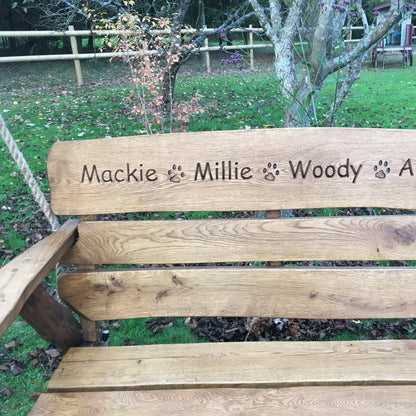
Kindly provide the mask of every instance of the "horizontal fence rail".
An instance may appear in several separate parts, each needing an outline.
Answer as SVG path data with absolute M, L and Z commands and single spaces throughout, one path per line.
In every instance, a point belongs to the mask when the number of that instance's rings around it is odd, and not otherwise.
M 79 61 L 87 59 L 96 59 L 121 58 L 126 55 L 135 56 L 142 54 L 153 54 L 157 53 L 156 51 L 142 50 L 125 52 L 98 52 L 78 53 L 76 38 L 91 36 L 95 37 L 112 36 L 134 33 L 132 31 L 114 30 L 75 30 L 70 25 L 69 30 L 65 31 L 41 30 L 43 31 L 0 31 L 0 38 L 33 38 L 56 37 L 70 38 L 72 53 L 64 54 L 55 54 L 16 56 L 8 56 L 0 57 L 0 63 L 38 62 L 45 61 L 68 60 L 74 60 L 78 83 L 79 85 L 83 85 L 81 68 Z M 218 51 L 237 50 L 249 50 L 250 67 L 254 67 L 254 50 L 272 48 L 272 43 L 254 43 L 254 35 L 261 36 L 264 32 L 262 28 L 255 28 L 250 25 L 248 28 L 239 28 L 228 30 L 232 33 L 244 33 L 248 34 L 247 44 L 241 45 L 233 45 L 209 46 L 208 38 L 206 38 L 202 46 L 195 49 L 195 53 L 205 53 L 205 58 L 207 73 L 211 72 L 210 56 L 210 52 Z M 197 33 L 206 34 L 210 36 L 218 35 L 217 29 L 212 28 L 194 29 L 182 29 L 181 34 L 193 34 Z M 356 30 L 363 30 L 363 26 L 346 27 L 347 38 L 343 41 L 348 44 L 358 42 L 360 39 L 352 39 L 352 33 Z M 153 30 L 151 34 L 169 34 L 168 30 Z M 302 43 L 298 43 L 294 45 L 299 45 Z
M 45 30 L 43 31 L 0 31 L 0 37 L 46 37 L 91 36 L 89 35 L 100 36 L 127 34 L 134 33 L 134 31 L 124 30 L 82 30 L 52 31 Z M 182 29 L 180 34 L 193 34 L 198 32 L 204 34 L 204 33 L 215 34 L 217 33 L 217 29 L 211 28 L 205 28 L 203 29 Z M 262 28 L 257 28 L 250 27 L 246 28 L 240 28 L 230 29 L 229 32 L 236 33 L 247 32 L 260 33 L 264 32 Z M 169 30 L 151 30 L 151 34 L 169 34 Z M 351 29 L 363 29 L 363 27 L 354 27 Z
M 153 54 L 157 54 L 157 51 L 147 50 L 148 51 L 139 50 L 141 51 L 117 52 L 100 52 L 69 54 L 34 55 L 6 57 L 0 57 L 0 63 L 25 62 L 47 61 L 56 60 L 92 59 L 122 57 L 127 55 L 134 56 L 144 54 L 150 55 Z M 262 49 L 272 47 L 272 43 L 263 43 L 265 44 L 241 45 L 233 45 L 231 46 L 223 45 L 220 50 L 233 50 Z M 211 46 L 209 47 L 201 47 L 196 50 L 199 52 L 211 52 L 219 50 L 218 46 Z

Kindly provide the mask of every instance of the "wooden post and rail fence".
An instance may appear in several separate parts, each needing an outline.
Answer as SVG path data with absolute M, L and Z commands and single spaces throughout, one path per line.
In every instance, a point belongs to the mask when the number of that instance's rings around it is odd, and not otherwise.
M 126 54 L 123 52 L 104 52 L 80 53 L 78 49 L 76 37 L 87 37 L 91 36 L 98 37 L 108 36 L 122 34 L 124 31 L 114 30 L 101 30 L 97 31 L 85 30 L 74 30 L 74 26 L 69 26 L 68 31 L 0 31 L 0 38 L 55 37 L 69 37 L 71 46 L 72 53 L 66 54 L 57 54 L 14 56 L 0 56 L 0 64 L 5 63 L 30 62 L 68 60 L 73 60 L 76 72 L 78 85 L 82 85 L 83 81 L 80 60 L 91 59 L 104 59 L 122 57 Z M 248 33 L 247 43 L 242 45 L 221 45 L 221 49 L 217 46 L 209 46 L 209 41 L 208 37 L 204 40 L 203 45 L 196 49 L 196 52 L 205 53 L 205 63 L 207 72 L 211 73 L 211 67 L 210 52 L 233 50 L 249 50 L 249 55 L 250 67 L 253 68 L 255 64 L 254 57 L 254 50 L 271 48 L 271 43 L 257 43 L 254 39 L 254 35 L 261 36 L 264 31 L 260 28 L 253 28 L 251 24 L 248 28 L 241 28 L 229 30 L 232 33 Z M 360 39 L 353 39 L 353 31 L 358 30 L 363 30 L 362 25 L 348 28 L 348 33 L 345 41 L 347 44 L 356 43 Z M 198 30 L 200 32 L 208 32 L 213 35 L 217 35 L 215 29 L 206 28 Z M 197 29 L 183 29 L 182 34 L 196 33 Z M 130 51 L 130 55 L 140 54 L 144 51 Z M 166 31 L 154 31 L 155 33 L 169 33 Z M 155 53 L 153 50 L 146 53 Z

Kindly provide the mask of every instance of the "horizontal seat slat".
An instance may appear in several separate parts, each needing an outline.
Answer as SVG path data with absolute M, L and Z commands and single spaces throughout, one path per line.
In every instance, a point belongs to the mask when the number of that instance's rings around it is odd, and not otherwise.
M 42 394 L 31 411 L 30 416 L 45 416 L 52 415 L 70 416 L 78 414 L 80 408 L 84 416 L 100 415 L 105 416 L 131 415 L 174 416 L 194 415 L 209 416 L 238 416 L 243 415 L 260 416 L 298 416 L 303 415 L 314 416 L 398 416 L 413 416 L 416 408 L 416 386 L 327 386 L 323 387 L 300 387 L 280 389 L 219 389 L 134 391 Z
M 416 209 L 414 131 L 373 129 L 319 128 L 295 128 L 240 131 L 185 133 L 130 137 L 102 140 L 58 142 L 53 145 L 48 157 L 48 175 L 51 188 L 51 205 L 55 213 L 61 215 L 77 215 L 153 211 L 219 211 L 293 209 L 335 207 L 383 207 L 409 209 Z
M 92 320 L 124 319 L 157 316 L 163 317 L 168 316 L 254 316 L 317 319 L 407 318 L 416 317 L 416 268 L 394 268 L 306 268 L 300 267 L 270 268 L 212 268 L 178 268 L 100 271 L 66 274 L 58 279 L 58 288 L 61 299 L 68 303 L 73 309 Z
M 72 264 L 150 264 L 264 261 L 341 260 L 412 260 L 416 252 L 416 216 L 364 216 L 355 217 L 294 218 L 271 220 L 246 220 L 248 219 L 173 221 L 152 221 L 82 222 L 79 226 L 79 239 L 62 261 Z
M 336 342 L 269 342 L 188 344 L 95 348 L 74 348 L 69 350 L 48 384 L 48 392 L 124 390 L 184 388 L 229 387 L 289 387 L 313 385 L 355 385 L 416 384 L 416 342 L 412 340 L 388 340 L 382 341 Z

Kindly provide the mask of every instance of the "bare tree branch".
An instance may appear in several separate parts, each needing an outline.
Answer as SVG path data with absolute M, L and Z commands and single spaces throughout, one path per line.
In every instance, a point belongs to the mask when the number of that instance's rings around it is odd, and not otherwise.
M 281 7 L 280 1 L 278 0 L 269 0 L 270 8 L 270 17 L 271 23 L 273 30 L 276 34 L 280 33 L 282 29 Z
M 289 11 L 288 15 L 285 21 L 284 26 L 282 30 L 282 42 L 285 42 L 293 47 L 296 38 L 299 32 L 301 19 L 304 7 L 305 0 L 294 0 L 291 5 Z
M 362 65 L 368 55 L 369 51 L 366 52 L 368 53 L 364 53 L 356 59 L 349 64 L 346 68 L 346 72 L 341 81 L 338 82 L 337 90 L 332 109 L 330 116 L 325 122 L 326 125 L 332 125 L 334 120 L 335 115 L 343 103 L 349 92 L 353 84 L 356 80 L 360 78 L 360 73 Z M 362 6 L 362 0 L 356 0 L 356 9 L 358 17 L 361 19 L 364 29 L 364 33 L 366 33 L 370 30 L 368 22 L 367 17 Z
M 272 26 L 269 20 L 266 15 L 264 8 L 261 6 L 257 0 L 250 0 L 250 3 L 262 27 L 265 32 L 265 35 L 269 38 L 273 45 L 274 45 L 278 42 L 279 38 L 278 34 L 274 31 Z

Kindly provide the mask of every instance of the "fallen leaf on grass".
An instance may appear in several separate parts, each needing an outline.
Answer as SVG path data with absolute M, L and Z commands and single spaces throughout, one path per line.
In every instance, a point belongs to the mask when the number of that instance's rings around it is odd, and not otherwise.
M 195 330 L 197 327 L 197 323 L 195 318 L 194 318 L 189 317 L 185 319 L 184 324 L 190 328 L 191 330 Z
M 45 351 L 45 352 L 48 356 L 52 358 L 56 358 L 60 356 L 61 354 L 59 350 L 55 348 L 51 349 L 49 349 Z
M 4 345 L 5 348 L 9 350 L 15 349 L 16 347 L 21 346 L 24 344 L 21 342 L 12 341 L 11 343 L 7 344 Z
M 35 350 L 28 353 L 28 357 L 32 360 L 31 362 L 33 366 L 44 368 L 48 370 L 53 370 L 57 368 L 62 357 L 60 350 L 56 348 L 50 348 L 46 350 L 42 348 L 36 348 Z
M 12 393 L 12 389 L 10 388 L 4 388 L 0 390 L 0 397 L 3 396 L 7 397 L 11 397 Z
M 119 330 L 121 329 L 121 326 L 118 320 L 116 323 L 115 321 L 112 325 L 114 329 Z
M 136 341 L 132 340 L 128 339 L 130 338 L 125 338 L 123 342 L 123 345 L 126 346 L 136 345 Z
M 164 333 L 164 328 L 170 328 L 174 325 L 171 319 L 169 318 L 156 318 L 158 319 L 154 319 L 147 321 L 146 321 L 145 325 L 147 329 L 151 330 L 153 336 L 160 333 Z
M 20 366 L 15 363 L 12 363 L 10 366 L 10 370 L 12 373 L 12 374 L 16 375 L 20 374 L 24 371 Z

